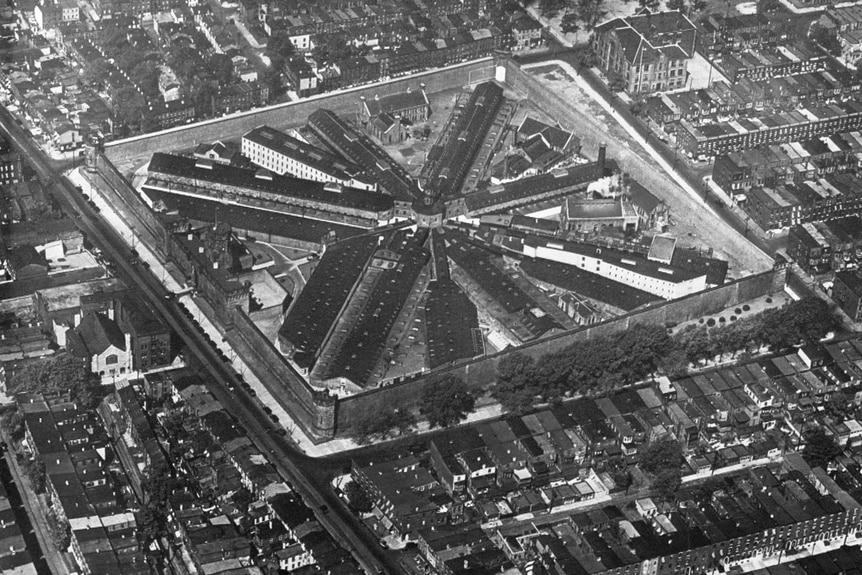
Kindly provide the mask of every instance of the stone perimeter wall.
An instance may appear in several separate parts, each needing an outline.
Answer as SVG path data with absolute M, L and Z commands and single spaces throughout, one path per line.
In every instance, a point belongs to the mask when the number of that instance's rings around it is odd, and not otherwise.
M 97 160 L 97 168 L 153 233 L 165 244 L 170 240 L 160 221 L 135 193 L 113 164 L 141 158 L 157 151 L 190 148 L 198 143 L 231 138 L 261 124 L 280 126 L 303 124 L 310 113 L 322 106 L 345 114 L 351 112 L 362 94 L 368 97 L 399 92 L 423 82 L 430 93 L 494 78 L 495 64 L 492 57 L 444 70 L 429 72 L 378 85 L 354 89 L 344 93 L 323 96 L 245 113 L 234 117 L 191 125 L 110 143 Z M 255 359 L 257 376 L 308 435 L 318 441 L 350 434 L 353 420 L 360 414 L 385 407 L 414 408 L 425 384 L 437 378 L 452 374 L 463 378 L 472 389 L 484 392 L 495 380 L 497 364 L 506 352 L 469 361 L 453 367 L 334 402 L 327 400 L 303 380 L 241 310 L 226 311 L 232 325 L 226 336 L 240 351 Z M 549 353 L 558 352 L 577 342 L 622 331 L 637 323 L 663 325 L 679 323 L 717 312 L 763 295 L 783 289 L 788 272 L 783 268 L 777 268 L 696 294 L 639 311 L 600 324 L 569 332 L 520 347 L 517 351 L 536 358 Z M 539 105 L 553 110 L 566 106 L 560 97 L 534 81 L 513 62 L 505 61 L 507 83 Z
M 595 337 L 610 335 L 628 329 L 635 324 L 662 325 L 677 324 L 718 312 L 766 294 L 782 291 L 789 271 L 784 268 L 777 268 L 682 298 L 670 301 L 599 324 L 568 332 L 519 347 L 517 351 L 537 359 L 546 354 L 559 352 L 573 344 Z M 424 386 L 434 379 L 449 375 L 460 377 L 473 389 L 481 393 L 495 381 L 497 363 L 509 352 L 502 352 L 497 354 L 470 361 L 457 366 L 362 394 L 339 400 L 337 415 L 337 434 L 342 435 L 349 434 L 351 422 L 357 416 L 371 410 L 378 410 L 384 407 L 405 408 L 416 407 Z
M 103 149 L 110 161 L 116 164 L 149 157 L 152 153 L 192 148 L 198 144 L 223 139 L 233 139 L 254 128 L 264 124 L 279 128 L 304 125 L 309 114 L 322 107 L 330 109 L 342 115 L 350 115 L 356 113 L 361 95 L 371 100 L 375 95 L 384 96 L 405 91 L 418 89 L 423 82 L 429 94 L 480 82 L 494 78 L 494 57 L 488 57 L 440 70 L 434 70 L 395 79 L 384 83 L 357 87 L 340 92 L 324 94 L 300 100 L 227 116 L 107 143 Z

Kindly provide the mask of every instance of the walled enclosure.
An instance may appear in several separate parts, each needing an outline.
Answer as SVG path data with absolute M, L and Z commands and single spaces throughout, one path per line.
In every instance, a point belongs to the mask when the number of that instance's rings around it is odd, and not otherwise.
M 609 335 L 629 329 L 632 325 L 641 324 L 665 326 L 680 323 L 718 312 L 766 294 L 782 290 L 788 270 L 777 268 L 695 294 L 622 316 L 613 320 L 565 333 L 519 347 L 515 351 L 538 359 L 545 354 L 559 352 L 573 344 L 590 338 Z M 339 400 L 337 418 L 338 424 L 337 431 L 340 436 L 349 433 L 351 421 L 362 413 L 383 408 L 407 408 L 416 407 L 423 388 L 429 381 L 451 375 L 462 378 L 470 388 L 480 393 L 486 390 L 495 380 L 497 363 L 512 350 L 495 354 L 417 378 L 344 399 Z
M 497 363 L 507 352 L 466 362 L 444 370 L 337 401 L 326 398 L 306 383 L 240 309 L 226 310 L 215 304 L 221 320 L 228 326 L 226 337 L 239 352 L 254 360 L 250 364 L 260 380 L 310 437 L 321 440 L 350 433 L 353 419 L 369 410 L 415 407 L 425 385 L 436 378 L 453 375 L 463 378 L 471 388 L 483 392 L 494 382 Z M 172 241 L 158 217 L 147 207 L 112 164 L 137 159 L 157 151 L 189 148 L 200 142 L 231 138 L 261 124 L 300 125 L 310 113 L 322 107 L 339 111 L 352 111 L 360 96 L 385 95 L 416 87 L 421 81 L 432 92 L 475 83 L 495 77 L 494 59 L 486 58 L 444 70 L 423 73 L 382 84 L 272 107 L 230 117 L 172 129 L 108 144 L 96 160 L 96 167 L 126 206 L 132 210 L 163 243 Z M 664 325 L 683 322 L 713 313 L 783 288 L 787 271 L 782 267 L 771 270 L 680 299 L 668 302 L 600 324 L 562 334 L 521 347 L 516 351 L 538 358 L 545 354 L 561 351 L 573 343 L 627 329 L 634 324 Z M 564 110 L 567 105 L 559 96 L 536 82 L 513 62 L 506 59 L 504 77 L 508 85 L 538 104 L 554 110 Z M 167 252 L 164 245 L 157 246 L 163 253 Z
M 260 125 L 269 125 L 278 127 L 303 125 L 310 114 L 320 108 L 328 108 L 340 114 L 355 113 L 361 96 L 371 99 L 377 94 L 381 97 L 411 89 L 418 89 L 420 83 L 424 83 L 427 94 L 480 82 L 494 78 L 494 58 L 487 57 L 441 70 L 435 70 L 398 78 L 384 83 L 357 87 L 329 94 L 324 94 L 293 102 L 276 105 L 152 133 L 107 143 L 104 150 L 110 161 L 116 164 L 150 156 L 154 153 L 191 148 L 198 144 L 223 139 L 235 138 Z

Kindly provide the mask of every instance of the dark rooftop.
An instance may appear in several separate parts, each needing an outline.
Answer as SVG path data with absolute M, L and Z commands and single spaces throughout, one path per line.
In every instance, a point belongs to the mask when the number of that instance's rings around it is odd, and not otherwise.
M 378 246 L 378 236 L 371 235 L 354 238 L 340 242 L 328 248 L 319 262 L 307 284 L 293 304 L 279 332 L 279 338 L 290 342 L 296 350 L 293 360 L 301 367 L 309 368 L 315 363 L 320 347 L 323 343 L 330 328 L 339 316 L 351 290 L 360 277 L 369 259 Z
M 430 253 L 424 246 L 428 234 L 419 232 L 414 235 L 408 231 L 400 231 L 390 237 L 390 242 L 384 242 L 381 246 L 397 255 L 397 265 L 383 270 L 367 300 L 362 311 L 356 319 L 349 335 L 337 351 L 328 370 L 327 377 L 344 377 L 359 385 L 364 385 L 372 373 L 384 349 L 388 336 L 420 273 L 430 257 Z
M 352 127 L 330 110 L 320 109 L 311 114 L 308 119 L 308 126 L 324 143 L 346 159 L 360 166 L 378 185 L 381 190 L 401 201 L 410 201 L 421 194 L 407 172 L 369 138 Z
M 652 294 L 579 268 L 547 260 L 525 258 L 521 262 L 520 267 L 525 274 L 533 278 L 579 294 L 583 296 L 612 306 L 628 312 L 649 304 L 664 301 L 661 297 Z
M 347 187 L 342 187 L 337 190 L 323 183 L 267 173 L 262 178 L 259 170 L 246 169 L 182 156 L 160 153 L 155 153 L 150 162 L 148 170 L 148 183 L 158 184 L 160 180 L 178 178 L 188 181 L 193 181 L 196 187 L 203 188 L 209 183 L 274 194 L 286 197 L 312 201 L 324 206 L 329 205 L 346 207 L 378 213 L 391 210 L 393 206 L 393 199 L 385 194 Z
M 147 193 L 155 200 L 161 200 L 169 211 L 176 211 L 179 216 L 191 220 L 206 223 L 213 222 L 217 220 L 227 222 L 235 230 L 243 232 L 248 231 L 269 236 L 286 237 L 316 243 L 333 233 L 337 239 L 344 239 L 365 233 L 366 229 L 320 220 L 301 217 L 243 206 L 231 205 L 228 209 L 214 198 L 210 199 L 168 193 L 148 189 Z

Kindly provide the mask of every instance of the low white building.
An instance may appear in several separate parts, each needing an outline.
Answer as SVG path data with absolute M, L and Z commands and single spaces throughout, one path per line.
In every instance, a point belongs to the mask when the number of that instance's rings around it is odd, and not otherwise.
M 523 239 L 522 252 L 525 256 L 549 260 L 578 267 L 586 271 L 656 295 L 665 299 L 675 299 L 701 291 L 706 289 L 706 273 L 695 272 L 648 259 L 638 255 L 607 248 L 539 237 L 528 237 Z
M 241 153 L 255 164 L 278 175 L 286 175 L 319 182 L 341 184 L 339 185 L 365 190 L 376 191 L 377 185 L 363 174 L 361 168 L 330 153 L 268 126 L 260 126 L 244 134 L 241 141 Z

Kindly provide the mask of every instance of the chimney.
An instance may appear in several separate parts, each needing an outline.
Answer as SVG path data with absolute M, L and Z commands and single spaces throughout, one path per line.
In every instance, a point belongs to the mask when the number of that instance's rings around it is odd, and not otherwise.
M 599 146 L 598 158 L 597 159 L 597 164 L 600 177 L 603 177 L 605 168 L 606 150 L 606 143 L 602 142 Z

